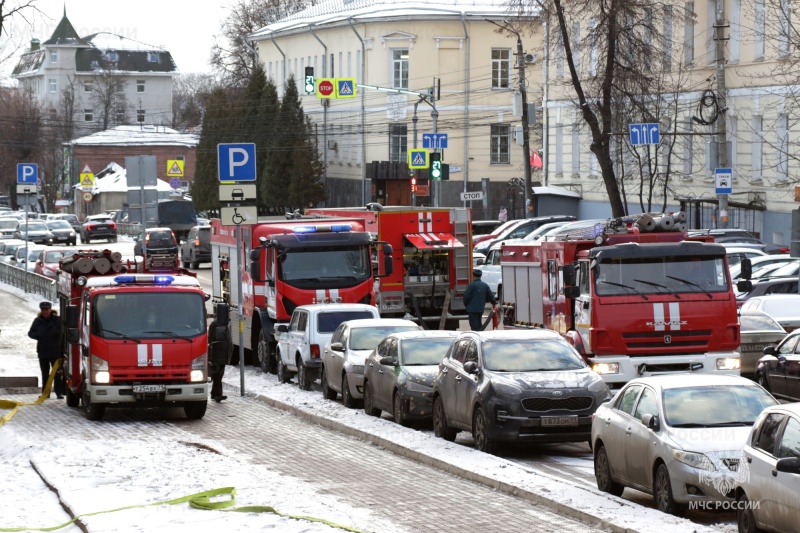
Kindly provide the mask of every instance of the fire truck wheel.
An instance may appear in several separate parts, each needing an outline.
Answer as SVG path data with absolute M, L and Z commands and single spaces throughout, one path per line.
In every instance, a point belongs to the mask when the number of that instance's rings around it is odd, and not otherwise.
M 342 402 L 345 407 L 350 408 L 356 408 L 357 401 L 352 395 L 349 386 L 348 380 L 346 374 L 344 374 L 342 380 Z
M 324 366 L 321 369 L 321 388 L 323 396 L 326 400 L 336 400 L 338 395 L 336 391 L 330 387 L 327 376 L 327 372 Z
M 78 407 L 80 403 L 80 398 L 77 394 L 73 393 L 71 389 L 67 387 L 66 394 L 66 402 L 67 406 L 72 407 Z
M 301 390 L 311 390 L 311 386 L 313 381 L 310 374 L 309 369 L 304 366 L 299 356 L 298 355 L 296 363 L 298 370 L 298 385 Z
M 202 419 L 207 409 L 208 402 L 207 401 L 189 402 L 184 405 L 184 411 L 188 419 L 195 420 Z
M 455 440 L 458 431 L 448 426 L 446 421 L 446 417 L 441 397 L 437 397 L 434 402 L 433 415 L 433 419 L 434 433 L 436 437 L 442 438 L 447 441 L 452 442 Z
M 270 352 L 269 345 L 263 330 L 259 331 L 256 354 L 257 352 L 257 361 L 263 373 L 275 373 L 275 369 L 269 367 L 274 367 L 274 358 Z
M 87 419 L 94 421 L 98 421 L 102 419 L 105 411 L 105 405 L 97 405 L 90 401 L 90 394 L 85 387 L 82 398 L 84 412 Z
M 292 376 L 285 364 L 283 362 L 279 353 L 278 358 L 277 366 L 278 364 L 277 372 L 277 376 L 280 383 L 287 383 L 291 380 Z

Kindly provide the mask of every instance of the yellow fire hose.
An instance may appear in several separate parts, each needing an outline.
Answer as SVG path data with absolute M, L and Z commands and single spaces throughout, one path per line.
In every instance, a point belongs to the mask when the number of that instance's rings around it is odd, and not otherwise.
M 20 406 L 35 405 L 41 404 L 45 399 L 49 397 L 53 381 L 57 372 L 60 368 L 62 364 L 62 359 L 58 359 L 55 363 L 46 383 L 44 390 L 37 400 L 33 402 L 24 402 L 0 399 L 0 409 L 10 409 L 12 410 L 0 419 L 0 428 L 15 415 Z

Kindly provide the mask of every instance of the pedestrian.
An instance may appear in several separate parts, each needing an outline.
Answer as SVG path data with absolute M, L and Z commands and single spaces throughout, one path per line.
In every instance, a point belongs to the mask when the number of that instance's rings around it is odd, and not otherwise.
M 62 356 L 61 350 L 62 342 L 61 319 L 48 301 L 44 301 L 39 304 L 40 312 L 34 320 L 28 333 L 29 338 L 37 340 L 37 351 L 42 377 L 42 393 L 44 393 L 52 368 Z M 58 399 L 62 399 L 65 392 L 65 386 L 62 367 L 54 378 L 54 388 Z
M 508 215 L 505 206 L 501 206 L 499 211 L 498 220 L 502 222 L 506 222 L 507 220 Z
M 471 331 L 480 331 L 483 329 L 482 324 L 482 317 L 486 303 L 491 303 L 494 307 L 497 303 L 496 299 L 489 286 L 481 280 L 482 272 L 476 268 L 473 272 L 474 280 L 468 285 L 463 296 L 463 300 L 468 316 Z
M 223 393 L 222 380 L 227 362 L 227 338 L 223 341 L 217 339 L 217 322 L 214 318 L 208 328 L 208 334 L 209 344 L 208 348 L 210 368 L 210 377 L 212 381 L 211 398 L 218 403 L 228 398 Z

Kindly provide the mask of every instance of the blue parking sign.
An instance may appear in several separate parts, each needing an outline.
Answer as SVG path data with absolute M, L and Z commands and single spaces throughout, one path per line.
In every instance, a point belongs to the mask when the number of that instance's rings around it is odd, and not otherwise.
M 254 143 L 220 143 L 218 146 L 218 176 L 220 182 L 229 182 L 256 181 L 257 177 L 256 160 L 256 149 Z
M 32 163 L 17 163 L 17 184 L 33 185 L 37 185 L 38 181 L 38 164 Z

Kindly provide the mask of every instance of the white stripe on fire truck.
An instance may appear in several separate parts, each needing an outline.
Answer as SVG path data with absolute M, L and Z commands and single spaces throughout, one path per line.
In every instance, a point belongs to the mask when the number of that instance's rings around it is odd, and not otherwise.
M 153 344 L 152 347 L 152 366 L 156 366 L 160 367 L 163 363 L 162 354 L 162 346 L 164 345 L 158 344 Z
M 418 229 L 419 233 L 429 232 L 432 231 L 432 217 L 431 213 L 427 212 L 419 212 L 418 215 Z
M 148 364 L 148 352 L 146 344 L 137 344 L 137 365 L 140 367 L 146 367 Z
M 664 331 L 665 327 L 664 320 L 664 307 L 663 303 L 653 303 L 654 325 L 655 331 Z
M 326 295 L 326 291 L 323 289 L 321 290 L 317 290 L 315 291 L 316 295 L 316 302 L 319 303 L 323 303 Z
M 670 330 L 680 330 L 681 326 L 680 307 L 678 302 L 669 302 L 670 324 Z
M 330 289 L 329 292 L 330 297 L 330 301 L 333 303 L 339 303 L 339 297 L 340 299 L 339 290 L 337 289 Z

